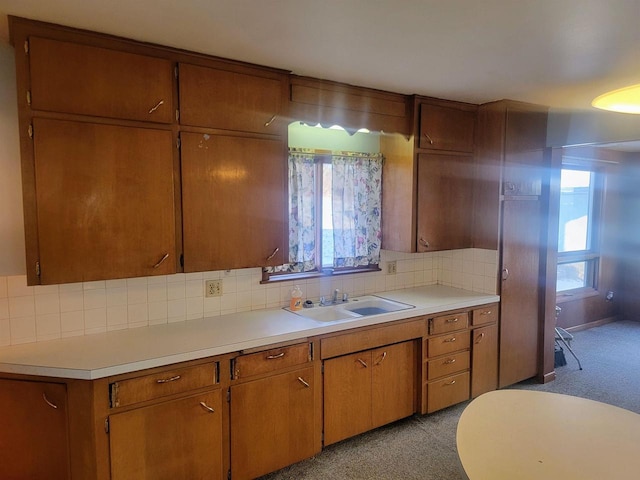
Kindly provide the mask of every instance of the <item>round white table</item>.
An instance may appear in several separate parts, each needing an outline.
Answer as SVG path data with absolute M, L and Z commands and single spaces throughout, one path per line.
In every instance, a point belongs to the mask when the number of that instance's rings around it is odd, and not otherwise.
M 472 401 L 461 414 L 457 430 L 457 448 L 462 465 L 470 480 L 555 480 L 599 480 L 640 479 L 640 415 L 618 407 L 578 397 L 544 392 L 508 389 L 486 393 Z

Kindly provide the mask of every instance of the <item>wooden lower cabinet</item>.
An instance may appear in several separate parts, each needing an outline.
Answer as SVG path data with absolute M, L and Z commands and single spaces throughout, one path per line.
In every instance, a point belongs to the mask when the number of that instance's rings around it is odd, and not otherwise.
M 0 458 L 0 478 L 4 480 L 62 480 L 70 478 L 69 461 L 67 396 L 65 384 L 10 380 L 0 380 Z
M 498 325 L 494 324 L 472 330 L 472 342 L 471 346 L 472 358 L 471 397 L 474 398 L 484 393 L 497 389 L 498 373 Z
M 330 359 L 324 362 L 324 444 L 328 445 L 377 427 L 408 416 L 416 411 L 417 347 L 415 340 L 396 344 Z
M 319 453 L 321 448 L 320 437 L 316 422 L 316 410 L 320 408 L 318 399 L 315 366 L 311 365 L 293 371 L 231 386 L 230 409 L 230 433 L 231 475 L 234 480 L 251 479 L 279 469 Z
M 111 480 L 176 480 L 209 479 L 213 480 L 227 478 L 223 468 L 222 394 L 220 388 L 212 391 L 111 415 L 109 420 L 111 476 Z

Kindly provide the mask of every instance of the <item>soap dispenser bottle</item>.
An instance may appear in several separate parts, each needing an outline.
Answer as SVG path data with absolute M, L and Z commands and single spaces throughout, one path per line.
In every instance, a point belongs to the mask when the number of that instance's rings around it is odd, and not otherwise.
M 295 285 L 291 293 L 290 306 L 290 311 L 297 311 L 303 308 L 302 292 L 298 285 Z

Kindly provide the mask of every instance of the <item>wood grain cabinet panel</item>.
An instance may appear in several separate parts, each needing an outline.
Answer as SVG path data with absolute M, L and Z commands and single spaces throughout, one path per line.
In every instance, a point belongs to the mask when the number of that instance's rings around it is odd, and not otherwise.
M 0 463 L 0 479 L 61 480 L 69 479 L 68 420 L 66 388 L 65 384 L 46 383 L 26 381 L 0 380 L 0 451 L 3 459 Z
M 471 398 L 474 398 L 484 393 L 497 389 L 498 383 L 498 324 L 493 324 L 472 330 L 472 345 L 471 343 L 472 354 Z
M 320 406 L 317 401 L 319 397 L 316 393 L 318 386 L 315 378 L 313 365 L 293 371 L 231 386 L 230 414 L 231 430 L 231 478 L 238 480 L 252 479 L 312 456 L 319 452 L 321 447 L 319 433 L 316 428 L 316 411 Z
M 324 444 L 328 445 L 413 414 L 416 410 L 417 351 L 415 340 L 396 344 L 334 358 L 324 362 Z
M 425 149 L 465 152 L 472 153 L 474 148 L 474 131 L 476 112 L 472 110 L 433 104 L 423 103 L 420 107 L 420 130 L 419 147 Z
M 428 383 L 426 387 L 426 393 L 428 398 L 427 403 L 428 407 L 426 413 L 430 413 L 464 401 L 469 399 L 470 391 L 470 374 L 468 371 Z
M 310 344 L 306 342 L 299 344 L 272 349 L 255 353 L 242 355 L 233 360 L 234 365 L 232 374 L 234 379 L 239 379 L 272 372 L 282 369 L 311 362 L 311 353 Z
M 180 123 L 184 125 L 208 127 L 218 129 L 270 134 L 278 134 L 281 123 L 282 98 L 284 77 L 269 77 L 229 71 L 181 63 L 179 69 Z
M 474 170 L 472 157 L 463 155 L 419 154 L 418 159 L 417 214 L 417 248 L 418 252 L 467 248 L 471 247 L 472 215 Z
M 283 140 L 201 134 L 183 132 L 181 136 L 183 215 L 184 271 L 189 272 L 254 267 L 283 264 L 288 243 L 285 239 L 286 179 L 286 152 Z
M 180 480 L 205 479 L 220 480 L 227 477 L 223 469 L 223 458 L 222 400 L 220 389 L 209 392 L 111 415 L 109 421 L 111 464 L 111 480 Z
M 37 110 L 152 122 L 171 123 L 174 115 L 173 94 L 174 68 L 170 60 L 86 45 L 36 37 L 30 37 L 29 42 L 29 59 L 31 99 L 31 108 Z
M 34 118 L 35 187 L 41 284 L 50 284 L 168 274 L 176 272 L 176 241 L 175 228 L 173 142 L 169 131 Z

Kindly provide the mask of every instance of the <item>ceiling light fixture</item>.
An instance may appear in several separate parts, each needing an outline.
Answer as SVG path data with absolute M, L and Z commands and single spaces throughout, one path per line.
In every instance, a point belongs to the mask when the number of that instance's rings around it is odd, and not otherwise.
M 624 113 L 636 114 L 640 114 L 640 84 L 637 84 L 612 91 L 599 96 L 592 101 L 592 106 L 601 109 Z

